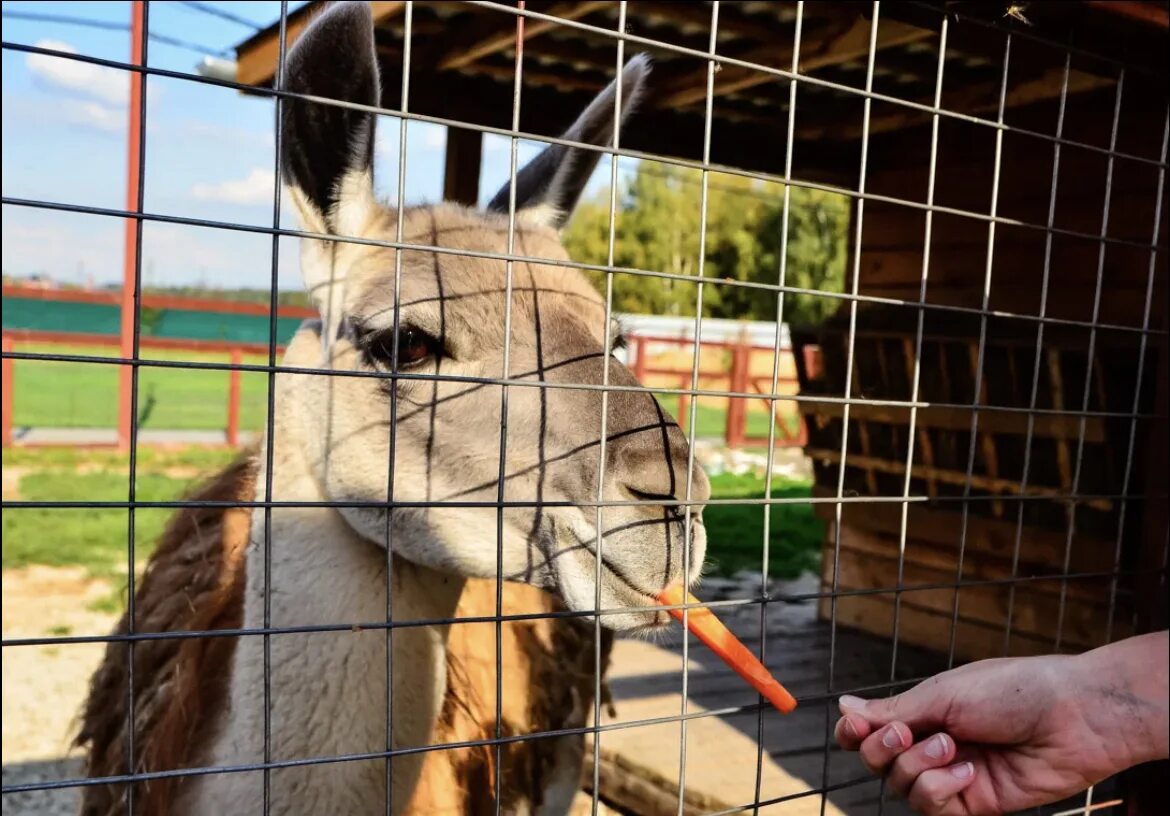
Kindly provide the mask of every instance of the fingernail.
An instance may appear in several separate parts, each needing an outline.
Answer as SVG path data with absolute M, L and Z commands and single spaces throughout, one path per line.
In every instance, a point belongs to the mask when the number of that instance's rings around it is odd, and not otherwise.
M 901 734 L 895 727 L 891 725 L 886 730 L 882 737 L 882 745 L 888 748 L 892 748 L 901 747 L 903 743 Z
M 954 776 L 959 779 L 967 779 L 971 777 L 974 771 L 973 764 L 970 762 L 965 762 L 960 764 L 952 766 L 950 770 L 953 775 Z
M 843 725 L 843 729 L 847 736 L 856 739 L 858 738 L 858 734 L 855 728 L 849 719 L 845 717 Z
M 866 700 L 852 695 L 844 695 L 839 698 L 839 705 L 841 708 L 858 710 L 864 709 L 866 705 Z
M 947 739 L 943 734 L 938 734 L 930 739 L 924 750 L 927 757 L 933 759 L 939 759 L 945 755 L 948 748 Z

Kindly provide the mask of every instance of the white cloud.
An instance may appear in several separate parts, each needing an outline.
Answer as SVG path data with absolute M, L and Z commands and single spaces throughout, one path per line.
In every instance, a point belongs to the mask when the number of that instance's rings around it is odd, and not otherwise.
M 271 202 L 275 185 L 275 177 L 272 169 L 252 168 L 244 179 L 227 180 L 217 183 L 197 183 L 191 189 L 191 195 L 198 200 L 237 204 L 259 204 Z
M 96 102 L 84 102 L 77 105 L 70 105 L 64 108 L 64 116 L 68 122 L 110 133 L 119 133 L 125 131 L 128 126 L 125 110 L 108 107 Z
M 445 149 L 447 139 L 445 127 L 429 123 L 420 123 L 420 128 L 423 132 L 423 136 L 422 141 L 425 148 L 429 150 L 436 150 Z M 427 125 L 423 128 L 421 125 Z
M 51 86 L 93 98 L 108 105 L 125 106 L 129 96 L 130 75 L 125 71 L 70 59 L 39 54 L 29 54 L 26 59 L 27 68 L 39 80 Z M 36 47 L 74 54 L 78 53 L 74 47 L 61 41 L 44 39 L 35 43 Z

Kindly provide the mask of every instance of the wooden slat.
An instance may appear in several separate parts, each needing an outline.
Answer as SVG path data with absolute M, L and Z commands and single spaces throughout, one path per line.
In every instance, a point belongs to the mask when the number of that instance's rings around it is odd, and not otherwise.
M 928 427 L 921 422 L 921 408 L 915 415 L 915 429 L 918 439 L 918 447 L 921 452 L 924 464 L 931 468 L 935 468 L 934 450 Z M 909 337 L 904 337 L 902 343 L 906 369 L 913 383 L 914 372 L 918 363 L 915 354 L 915 342 Z M 927 495 L 933 498 L 938 495 L 937 482 L 933 479 L 927 479 Z
M 932 569 L 908 560 L 903 565 L 903 604 L 908 602 L 924 612 L 937 614 L 941 642 L 915 643 L 930 648 L 946 648 L 953 615 L 955 588 L 914 589 L 916 587 L 955 581 L 955 570 Z M 1104 642 L 1108 607 L 1104 582 L 1096 583 L 1097 598 L 1085 597 L 1083 581 L 1069 582 L 1069 587 L 1077 586 L 1083 591 L 1079 596 L 1069 595 L 1065 598 L 1064 641 L 1075 648 L 1091 648 Z M 1035 583 L 1017 584 L 1012 610 L 1012 631 L 1029 637 L 1054 643 L 1056 622 L 1061 601 L 1058 594 L 1038 591 Z M 844 530 L 841 558 L 837 573 L 839 591 L 893 588 L 897 582 L 898 564 L 896 559 L 883 558 L 844 547 Z M 963 587 L 960 591 L 960 616 L 964 620 L 993 627 L 1003 632 L 1007 625 L 1009 586 L 1003 584 Z M 978 580 L 976 575 L 968 575 L 965 564 L 964 580 Z M 1058 590 L 1059 582 L 1053 581 L 1050 586 Z
M 813 34 L 801 40 L 799 73 L 808 74 L 821 68 L 865 57 L 869 53 L 871 22 L 859 15 L 846 25 L 828 25 L 818 34 Z M 663 88 L 653 101 L 657 107 L 667 108 L 691 105 L 706 99 L 707 66 L 680 76 Z M 774 75 L 743 66 L 725 65 L 716 74 L 714 93 L 718 96 L 730 94 L 780 79 Z M 934 37 L 934 32 L 892 20 L 884 20 L 880 23 L 875 47 L 878 51 Z M 787 70 L 792 66 L 792 41 L 779 45 L 773 45 L 753 50 L 739 57 L 745 61 Z
M 918 407 L 916 422 L 918 428 L 970 431 L 972 409 L 951 407 L 927 406 Z M 1080 417 L 1042 413 L 1034 415 L 1033 437 L 1073 440 L 1078 438 Z M 979 428 L 990 433 L 1024 435 L 1027 429 L 1027 415 L 1021 412 L 996 411 L 993 407 L 980 411 Z M 909 423 L 909 407 L 868 404 L 864 402 L 854 402 L 849 410 L 853 419 L 904 425 Z M 809 417 L 822 418 L 840 418 L 843 414 L 843 404 L 806 402 L 799 403 L 800 412 Z M 1085 442 L 1101 443 L 1105 441 L 1105 427 L 1103 417 L 1086 417 Z
M 1052 402 L 1052 407 L 1056 410 L 1064 410 L 1064 389 L 1059 350 L 1051 349 L 1046 354 L 1047 366 L 1049 371 Z M 1060 438 L 1057 447 L 1057 460 L 1061 486 L 1066 492 L 1072 487 L 1071 462 L 1072 457 L 1068 438 Z
M 956 551 L 962 520 L 960 512 L 927 506 L 921 503 L 911 503 L 907 508 L 907 534 L 917 547 L 932 546 L 953 556 Z M 1016 555 L 1017 523 L 1015 519 L 992 519 L 969 514 L 967 521 L 968 548 L 981 553 L 984 558 L 996 558 L 1009 565 Z M 1020 529 L 1018 559 L 1021 571 L 1063 563 L 1066 544 L 1066 532 L 1026 526 Z M 855 507 L 849 504 L 844 505 L 842 517 L 845 523 L 853 527 L 883 534 L 888 537 L 900 535 L 901 507 L 900 503 L 888 502 Z M 1078 534 L 1075 539 L 1070 567 L 1074 572 L 1104 572 L 1113 569 L 1114 541 L 1093 538 Z M 818 502 L 812 506 L 817 515 L 829 523 L 835 520 L 835 509 L 832 504 Z M 822 486 L 813 489 L 814 498 L 833 498 L 836 489 Z
M 862 514 L 852 513 L 842 518 L 841 546 L 874 563 L 881 574 L 849 586 L 858 589 L 895 588 L 897 579 L 896 566 L 900 550 L 900 531 L 880 532 L 870 530 L 865 523 L 857 524 Z M 904 584 L 950 583 L 956 580 L 961 521 L 956 515 L 949 544 L 941 546 L 921 543 L 908 523 L 907 542 L 903 557 L 904 565 L 916 567 L 920 572 L 917 581 L 904 576 Z M 1012 562 L 985 549 L 978 535 L 980 529 L 969 524 L 962 577 L 963 581 L 1004 580 L 1012 577 Z M 1044 563 L 1029 561 L 1016 566 L 1016 576 L 1057 576 L 1063 567 L 1061 558 Z M 1084 581 L 1078 580 L 1069 583 L 1066 595 L 1084 601 L 1101 601 L 1103 612 L 1105 599 L 1098 588 L 1093 588 Z M 1048 581 L 1031 581 L 1026 586 L 1029 592 L 1056 601 L 1060 594 L 1060 581 L 1055 579 Z M 1098 558 L 1092 555 L 1082 557 L 1083 561 L 1097 565 Z M 1100 564 L 1100 571 L 1110 570 L 1113 564 Z M 886 561 L 893 565 L 890 570 L 886 570 Z M 1112 556 L 1107 550 L 1103 555 Z
M 477 206 L 479 197 L 479 185 L 482 155 L 482 131 L 448 127 L 446 134 L 443 198 L 447 201 L 452 201 L 470 206 Z
M 999 478 L 998 456 L 993 435 L 982 422 L 983 415 L 980 415 L 979 433 L 980 443 L 984 456 L 987 475 L 995 479 Z M 968 344 L 969 361 L 972 372 L 976 372 L 980 369 L 979 350 L 977 342 L 972 342 Z M 988 379 L 986 375 L 980 378 L 980 389 L 975 400 L 981 407 L 987 404 L 987 397 Z M 998 518 L 1002 518 L 1004 509 L 1003 501 L 992 501 L 993 514 Z
M 276 69 L 280 50 L 279 35 L 279 26 L 272 26 L 243 44 L 237 51 L 236 81 L 242 84 L 260 85 L 271 81 Z M 318 4 L 311 4 L 290 15 L 286 23 L 286 41 L 290 46 L 314 17 Z M 401 12 L 405 4 L 402 0 L 390 1 L 370 1 L 375 26 Z
M 920 465 L 914 465 L 911 469 L 912 476 L 923 479 L 934 478 L 943 483 L 962 486 L 968 482 L 967 472 Z M 972 487 L 993 493 L 1014 494 L 1019 493 L 1020 483 L 1014 479 L 994 478 L 973 472 L 969 479 Z M 880 472 L 905 474 L 905 462 L 850 454 L 847 458 L 850 466 L 873 469 Z M 820 448 L 806 448 L 805 453 L 811 458 L 834 464 L 841 462 L 840 451 Z M 1028 495 L 1057 496 L 1066 496 L 1068 491 L 1032 484 L 1028 484 Z M 1113 502 L 1108 499 L 1086 499 L 1077 501 L 1081 505 L 1105 511 L 1112 510 Z
M 517 33 L 514 15 L 492 13 L 484 17 L 483 27 L 458 40 L 439 56 L 436 62 L 439 70 L 457 70 L 488 56 L 505 51 L 515 46 Z M 604 0 L 590 0 L 586 2 L 568 2 L 555 5 L 548 9 L 547 14 L 565 20 L 576 20 L 608 5 Z M 524 41 L 542 34 L 557 26 L 555 22 L 539 19 L 526 19 L 524 27 Z
M 1048 69 L 1035 78 L 1010 86 L 1004 100 L 1005 109 L 1015 108 L 1054 99 L 1060 96 L 1063 82 L 1063 67 Z M 946 109 L 969 114 L 977 114 L 997 110 L 1001 83 L 997 80 L 968 86 L 948 95 L 944 101 Z M 862 136 L 863 123 L 851 121 L 845 122 L 837 117 L 821 120 L 798 119 L 797 137 L 803 139 L 830 139 L 840 141 L 852 141 Z M 900 108 L 888 112 L 871 115 L 869 122 L 870 135 L 910 128 L 929 123 L 933 115 L 920 109 Z M 1079 94 L 1114 85 L 1116 80 L 1070 69 L 1068 88 L 1068 95 Z M 912 100 L 921 105 L 933 106 L 933 96 Z
M 836 619 L 839 625 L 891 638 L 895 606 L 892 599 L 879 596 L 852 596 L 837 599 Z M 951 621 L 935 612 L 921 610 L 912 599 L 902 601 L 899 623 L 899 643 L 910 644 L 945 652 L 949 646 Z M 964 661 L 1004 656 L 1004 629 L 961 619 L 956 628 L 956 658 Z M 1053 638 L 1040 638 L 1013 632 L 1008 653 L 1014 657 L 1052 653 Z M 821 601 L 821 618 L 828 618 L 828 601 Z
M 1132 0 L 1087 0 L 1087 5 L 1107 11 L 1120 16 L 1150 24 L 1165 29 L 1170 28 L 1170 12 L 1164 3 L 1144 2 L 1136 2 Z

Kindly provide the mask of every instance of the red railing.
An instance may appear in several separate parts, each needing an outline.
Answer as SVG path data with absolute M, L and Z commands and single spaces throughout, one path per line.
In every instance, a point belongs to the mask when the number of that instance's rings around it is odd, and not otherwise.
M 740 394 L 757 394 L 776 424 L 775 445 L 779 447 L 799 447 L 805 444 L 807 435 L 803 419 L 798 413 L 794 418 L 795 427 L 791 427 L 777 409 L 777 403 L 772 394 L 772 375 L 752 375 L 752 362 L 755 355 L 765 355 L 769 373 L 774 363 L 775 350 L 769 346 L 752 345 L 745 338 L 738 341 L 702 341 L 697 344 L 701 349 L 721 349 L 730 353 L 730 364 L 725 371 L 700 368 L 698 378 L 700 390 L 717 390 Z M 640 383 L 652 387 L 648 377 L 671 378 L 676 389 L 691 389 L 693 366 L 670 368 L 649 365 L 647 350 L 650 344 L 667 344 L 690 348 L 696 345 L 690 338 L 633 335 L 626 338 L 633 347 L 632 371 Z M 727 447 L 767 446 L 768 437 L 747 437 L 747 419 L 748 397 L 728 397 L 725 417 L 724 438 Z M 677 420 L 684 429 L 688 427 L 691 399 L 689 394 L 680 393 Z M 794 375 L 777 377 L 777 394 L 796 393 L 799 385 Z M 792 356 L 790 349 L 780 349 L 781 371 Z
M 140 349 L 182 351 L 209 353 L 225 353 L 229 355 L 227 413 L 224 431 L 226 445 L 237 447 L 240 442 L 241 365 L 245 354 L 267 355 L 270 347 L 265 343 L 247 343 L 232 341 L 200 340 L 141 337 L 139 341 Z M 3 333 L 3 352 L 15 352 L 17 343 L 58 344 L 76 346 L 105 346 L 120 349 L 120 338 L 114 335 L 28 330 L 10 330 Z M 3 393 L 2 416 L 0 420 L 0 439 L 5 448 L 13 443 L 13 416 L 15 381 L 15 360 L 5 357 L 3 361 Z M 284 345 L 277 345 L 277 351 L 283 351 Z M 116 444 L 122 446 L 120 439 Z
M 699 368 L 699 389 L 749 395 L 757 394 L 776 424 L 775 445 L 779 447 L 798 447 L 805 445 L 807 434 L 803 419 L 797 414 L 787 421 L 777 409 L 777 401 L 771 395 L 771 374 L 751 374 L 754 355 L 766 355 L 767 369 L 771 372 L 774 351 L 771 347 L 752 345 L 744 340 L 739 342 L 701 341 L 699 349 L 719 349 L 729 352 L 729 365 L 717 369 Z M 230 341 L 140 337 L 140 349 L 222 353 L 229 355 L 225 443 L 234 447 L 240 443 L 241 366 L 245 354 L 267 355 L 268 344 Z M 693 348 L 693 342 L 687 338 L 633 335 L 626 338 L 633 351 L 632 371 L 639 382 L 651 388 L 691 389 L 692 368 L 690 364 L 673 368 L 650 360 L 648 349 L 651 344 Z M 114 335 L 28 330 L 11 330 L 3 332 L 3 351 L 14 352 L 18 343 L 56 344 L 120 348 L 120 338 Z M 728 447 L 767 446 L 767 437 L 747 436 L 748 403 L 754 398 L 744 397 L 700 397 L 704 400 L 726 400 L 726 409 L 723 436 Z M 0 435 L 4 447 L 13 444 L 14 360 L 6 357 L 3 361 L 3 406 Z M 680 393 L 677 420 L 686 429 L 692 404 L 691 394 Z M 781 375 L 778 379 L 777 394 L 796 393 L 796 377 Z M 192 299 L 167 298 L 171 308 L 190 308 Z M 792 358 L 791 350 L 781 350 L 781 371 Z M 245 307 L 251 310 L 253 304 L 230 304 Z M 183 306 L 176 306 L 174 301 L 183 301 Z M 92 296 L 105 293 L 81 293 Z

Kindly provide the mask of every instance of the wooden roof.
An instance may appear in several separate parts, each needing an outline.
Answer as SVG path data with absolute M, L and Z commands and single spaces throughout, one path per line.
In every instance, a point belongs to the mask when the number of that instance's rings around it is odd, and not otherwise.
M 1070 43 L 1069 93 L 1108 114 L 1122 60 L 1163 117 L 1166 105 L 1167 2 L 1042 2 L 1011 4 L 999 3 L 883 2 L 874 71 L 874 92 L 930 105 L 935 89 L 941 19 L 950 15 L 942 107 L 985 119 L 994 119 L 998 109 L 1006 30 L 1014 31 L 1004 119 L 1027 127 L 1033 120 L 1021 112 L 1054 105 L 1061 91 L 1066 52 L 1048 42 Z M 409 111 L 485 126 L 508 128 L 511 124 L 517 16 L 497 8 L 458 2 L 415 2 L 413 8 Z M 627 5 L 626 32 L 665 43 L 663 48 L 627 42 L 626 55 L 645 50 L 656 60 L 648 94 L 622 144 L 630 149 L 691 159 L 703 157 L 708 61 L 670 48 L 708 51 L 712 4 L 663 0 L 632 0 Z M 603 0 L 527 0 L 526 9 L 591 27 L 570 26 L 532 17 L 525 20 L 520 130 L 539 135 L 555 136 L 615 73 L 617 39 L 604 33 L 617 29 L 619 3 Z M 790 82 L 782 77 L 737 65 L 719 64 L 713 81 L 711 159 L 715 163 L 775 173 L 783 172 Z M 798 91 L 794 158 L 803 176 L 840 179 L 841 167 L 856 167 L 864 98 L 837 88 L 802 81 Z M 871 29 L 871 2 L 806 2 L 800 50 L 800 73 L 848 88 L 864 88 Z M 796 3 L 744 0 L 720 3 L 717 55 L 787 70 L 792 64 Z M 404 2 L 373 2 L 386 109 L 400 108 Z M 279 29 L 274 25 L 237 46 L 239 82 L 270 85 L 277 61 Z M 930 113 L 878 100 L 871 105 L 870 132 L 873 139 L 889 141 L 903 131 L 929 124 Z M 286 31 L 294 39 L 321 4 L 314 2 L 290 15 Z

